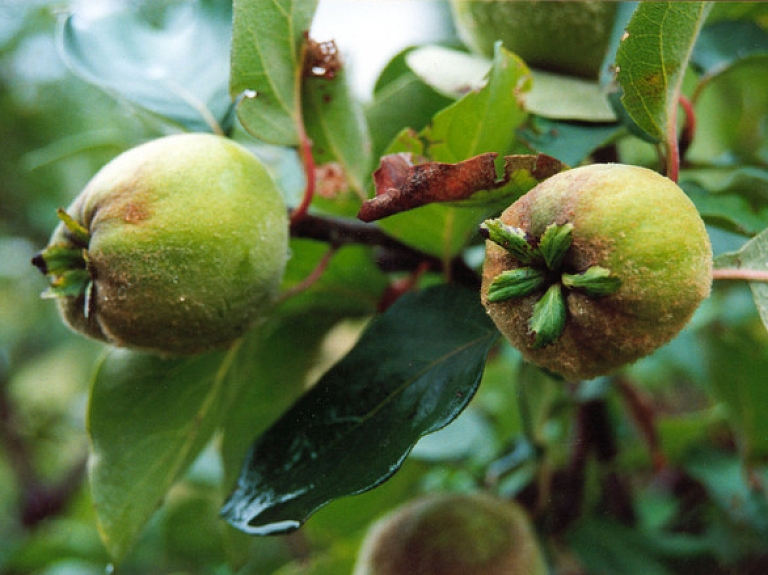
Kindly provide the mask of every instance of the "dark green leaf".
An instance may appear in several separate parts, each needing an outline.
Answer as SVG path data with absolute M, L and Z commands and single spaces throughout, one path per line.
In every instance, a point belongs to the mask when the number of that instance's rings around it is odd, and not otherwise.
M 318 0 L 246 0 L 235 2 L 234 9 L 230 87 L 230 93 L 233 99 L 246 95 L 238 106 L 238 115 L 244 127 L 253 135 L 263 141 L 279 145 L 294 146 L 299 145 L 299 124 L 301 120 L 300 90 L 303 71 L 303 54 L 304 34 L 310 27 Z
M 543 296 L 535 303 L 530 323 L 530 329 L 534 336 L 533 348 L 542 348 L 556 341 L 562 334 L 565 327 L 566 317 L 566 308 L 561 285 L 557 283 L 550 286 Z
M 412 447 L 421 436 L 443 427 L 459 414 L 477 389 L 487 352 L 498 335 L 480 304 L 476 293 L 450 285 L 440 285 L 416 294 L 403 295 L 385 314 L 374 321 L 351 352 L 333 368 L 273 426 L 256 441 L 243 469 L 236 489 L 221 512 L 238 529 L 255 534 L 281 533 L 297 528 L 315 511 L 334 499 L 370 489 L 388 478 L 397 470 Z
M 107 91 L 121 97 L 142 108 L 171 120 L 191 131 L 211 131 L 225 125 L 231 102 L 227 93 L 227 86 L 232 12 L 231 5 L 225 2 L 193 2 L 189 3 L 174 3 L 161 15 L 160 22 L 149 22 L 132 3 L 122 3 L 117 10 L 111 10 L 95 18 L 88 18 L 76 12 L 63 20 L 59 37 L 61 51 L 69 67 L 77 74 Z
M 101 533 L 108 551 L 116 559 L 123 557 L 148 520 L 155 511 L 171 486 L 192 462 L 211 437 L 228 402 L 227 368 L 235 352 L 209 354 L 187 358 L 164 359 L 154 355 L 121 350 L 110 351 L 99 366 L 93 385 L 88 416 L 88 423 L 92 446 L 90 473 L 92 493 Z
M 616 58 L 618 69 L 617 77 L 623 91 L 622 101 L 628 113 L 641 129 L 656 139 L 667 141 L 673 138 L 676 128 L 677 106 L 684 74 L 699 30 L 709 9 L 709 4 L 702 2 L 642 2 L 634 13 L 627 28 L 627 35 L 619 46 Z
M 321 358 L 319 347 L 330 329 L 342 318 L 332 310 L 320 308 L 288 316 L 271 318 L 254 333 L 246 336 L 229 372 L 229 377 L 239 392 L 227 414 L 222 426 L 223 438 L 221 449 L 226 486 L 233 486 L 253 439 L 275 422 L 306 389 L 309 372 Z
M 489 287 L 487 295 L 488 301 L 494 303 L 505 301 L 511 298 L 529 295 L 544 286 L 546 279 L 546 275 L 542 270 L 533 268 L 517 268 L 519 269 L 508 270 L 501 273 L 495 278 Z

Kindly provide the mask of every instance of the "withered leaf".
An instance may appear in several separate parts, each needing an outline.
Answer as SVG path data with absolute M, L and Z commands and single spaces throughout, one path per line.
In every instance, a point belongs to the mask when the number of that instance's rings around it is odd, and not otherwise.
M 384 156 L 381 160 L 380 166 L 373 175 L 377 195 L 363 204 L 358 214 L 360 220 L 368 222 L 434 202 L 450 202 L 462 200 L 481 190 L 496 187 L 497 176 L 494 164 L 497 153 L 486 153 L 454 164 L 437 162 L 430 162 L 414 165 L 410 153 L 403 153 Z
M 562 162 L 542 154 L 505 156 L 503 176 L 498 176 L 495 166 L 496 153 L 485 153 L 454 164 L 429 161 L 415 164 L 411 153 L 402 153 L 383 156 L 379 167 L 373 174 L 376 196 L 364 202 L 358 213 L 358 219 L 369 222 L 432 203 L 452 203 L 478 199 L 484 202 L 490 201 L 487 195 L 475 195 L 483 191 L 497 191 L 503 196 L 518 197 L 545 179 L 567 168 Z

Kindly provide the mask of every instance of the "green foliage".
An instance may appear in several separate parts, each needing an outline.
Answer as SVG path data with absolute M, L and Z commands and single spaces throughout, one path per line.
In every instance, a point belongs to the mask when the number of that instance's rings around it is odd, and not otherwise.
M 393 48 L 368 97 L 359 97 L 357 48 L 312 37 L 316 13 L 335 0 L 141 0 L 96 13 L 73 1 L 71 14 L 56 20 L 59 3 L 40 0 L 0 10 L 0 140 L 0 318 L 0 572 L 23 574 L 100 573 L 332 575 L 351 573 L 366 528 L 386 512 L 426 491 L 485 491 L 520 500 L 533 518 L 553 572 L 658 575 L 762 572 L 768 551 L 768 427 L 768 283 L 768 13 L 761 3 L 622 3 L 600 81 L 540 72 L 498 42 L 492 58 L 471 54 L 447 27 L 442 39 Z M 309 215 L 292 225 L 291 256 L 272 314 L 229 349 L 190 357 L 165 357 L 101 347 L 64 329 L 51 302 L 38 300 L 46 282 L 29 263 L 57 222 L 56 209 L 69 203 L 101 165 L 128 147 L 178 130 L 222 132 L 242 142 L 268 165 L 291 209 L 301 204 L 301 188 L 316 181 Z M 484 237 L 477 227 L 546 177 L 536 170 L 545 153 L 570 166 L 609 161 L 669 169 L 679 145 L 679 182 L 706 221 L 716 256 L 714 289 L 681 335 L 651 356 L 608 377 L 568 384 L 527 363 L 496 331 L 480 305 L 478 290 Z M 455 202 L 429 203 L 365 225 L 354 216 L 374 189 L 371 174 L 388 154 L 407 154 L 412 164 L 457 163 L 492 151 L 499 186 Z M 562 299 L 554 294 L 532 329 L 545 335 L 560 330 Z M 589 278 L 565 272 L 567 289 L 610 289 L 607 271 L 594 267 Z M 558 260 L 564 239 L 554 231 L 532 260 Z M 518 275 L 498 289 L 533 290 L 543 278 Z M 428 2 L 430 18 L 448 20 L 448 5 Z M 682 95 L 690 101 L 696 126 L 678 108 Z M 363 25 L 399 31 L 383 18 Z M 361 50 L 385 50 L 370 40 Z

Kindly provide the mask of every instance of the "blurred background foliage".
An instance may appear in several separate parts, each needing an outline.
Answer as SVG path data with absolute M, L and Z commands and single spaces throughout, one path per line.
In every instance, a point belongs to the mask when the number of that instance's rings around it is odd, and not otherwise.
M 422 441 L 395 478 L 365 495 L 343 499 L 321 510 L 300 532 L 281 538 L 252 539 L 234 531 L 217 517 L 222 498 L 220 463 L 213 450 L 206 451 L 172 492 L 118 571 L 122 573 L 207 573 L 348 574 L 364 529 L 379 514 L 418 493 L 443 489 L 462 490 L 489 483 L 506 495 L 522 497 L 536 470 L 536 451 L 521 438 L 523 429 L 547 447 L 552 465 L 568 462 L 569 420 L 592 400 L 605 400 L 619 455 L 607 466 L 591 460 L 586 506 L 598 511 L 575 523 L 564 535 L 570 551 L 593 573 L 762 573 L 768 570 L 768 502 L 760 489 L 768 478 L 765 464 L 768 361 L 768 339 L 746 285 L 720 284 L 677 340 L 613 378 L 597 380 L 572 397 L 548 377 L 522 365 L 515 351 L 502 345 L 489 361 L 479 394 L 459 420 L 445 430 Z M 38 299 L 46 283 L 29 262 L 56 224 L 55 209 L 70 202 L 99 167 L 118 154 L 144 140 L 173 131 L 176 127 L 110 96 L 69 72 L 56 50 L 56 24 L 67 4 L 51 0 L 6 0 L 0 4 L 0 374 L 0 573 L 54 575 L 111 573 L 112 568 L 99 536 L 85 478 L 88 449 L 85 416 L 91 370 L 103 348 L 70 333 L 59 321 L 54 304 Z M 688 158 L 698 170 L 719 166 L 766 166 L 766 61 L 752 60 L 732 68 L 704 89 L 699 100 L 701 129 Z M 637 528 L 630 530 L 611 519 L 612 498 L 605 495 L 615 472 L 632 478 Z M 333 329 L 319 355 L 318 365 L 328 365 L 360 330 L 357 325 Z M 738 249 L 750 236 L 729 225 L 709 228 L 717 254 Z M 384 92 L 366 106 L 377 150 L 395 134 L 383 132 Z M 626 138 L 616 146 L 625 163 L 653 164 L 649 144 Z M 653 477 L 654 458 L 662 453 L 670 465 L 665 472 Z M 451 100 L 433 92 L 429 97 L 438 108 Z M 651 411 L 655 431 L 641 426 Z M 524 386 L 526 410 L 518 410 Z M 733 398 L 732 389 L 749 391 Z M 436 11 L 447 21 L 445 6 Z

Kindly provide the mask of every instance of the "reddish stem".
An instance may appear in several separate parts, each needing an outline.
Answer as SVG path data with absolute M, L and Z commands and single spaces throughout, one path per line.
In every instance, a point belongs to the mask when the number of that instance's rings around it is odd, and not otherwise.
M 299 146 L 305 173 L 306 183 L 305 191 L 301 203 L 291 213 L 290 223 L 292 227 L 294 226 L 306 216 L 314 196 L 316 186 L 315 165 L 314 158 L 312 152 L 312 142 L 308 137 L 301 122 L 300 123 L 300 144 Z
M 332 245 L 325 253 L 317 265 L 307 277 L 297 284 L 283 292 L 279 298 L 278 303 L 286 300 L 310 288 L 316 282 L 320 279 L 327 268 L 333 256 L 338 251 L 338 247 Z
M 720 269 L 714 269 L 712 275 L 714 280 L 736 280 L 768 283 L 768 271 L 753 270 L 749 269 L 727 268 Z
M 649 399 L 644 396 L 640 391 L 625 380 L 619 379 L 616 383 L 618 391 L 622 396 L 636 425 L 648 446 L 655 472 L 660 472 L 666 465 L 666 458 L 661 448 L 661 443 L 655 426 L 655 413 Z
M 694 138 L 697 126 L 696 121 L 696 117 L 692 101 L 682 94 L 679 99 L 679 103 L 684 113 L 685 119 L 682 132 L 679 143 L 680 151 L 680 158 L 684 157 Z
M 392 282 L 386 289 L 380 299 L 377 307 L 377 311 L 382 312 L 386 311 L 400 297 L 409 291 L 413 290 L 416 286 L 420 278 L 431 266 L 430 262 L 422 261 L 414 271 L 406 277 Z

